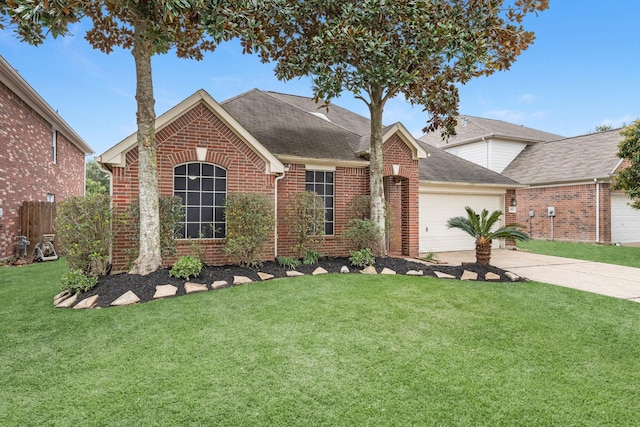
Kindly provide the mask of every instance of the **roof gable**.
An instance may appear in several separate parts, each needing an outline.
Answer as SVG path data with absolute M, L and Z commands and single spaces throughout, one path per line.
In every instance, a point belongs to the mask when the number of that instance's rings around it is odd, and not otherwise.
M 204 105 L 211 111 L 230 129 L 261 157 L 265 161 L 266 167 L 266 173 L 282 173 L 284 170 L 284 165 L 233 117 L 223 108 L 204 90 L 200 90 L 195 93 L 168 111 L 157 118 L 155 123 L 156 133 L 171 124 L 175 120 L 200 103 Z M 126 153 L 137 146 L 137 134 L 135 133 L 120 142 L 97 158 L 99 162 L 106 165 L 122 167 L 126 167 Z
M 530 185 L 581 181 L 597 179 L 607 179 L 611 177 L 621 160 L 617 157 L 618 145 L 624 139 L 620 134 L 620 129 L 612 130 L 536 144 L 528 147 L 503 171 L 505 175 L 522 183 Z
M 0 82 L 6 86 L 35 111 L 47 121 L 51 124 L 54 129 L 59 131 L 76 147 L 86 155 L 93 154 L 93 150 L 48 103 L 44 100 L 8 62 L 0 55 Z

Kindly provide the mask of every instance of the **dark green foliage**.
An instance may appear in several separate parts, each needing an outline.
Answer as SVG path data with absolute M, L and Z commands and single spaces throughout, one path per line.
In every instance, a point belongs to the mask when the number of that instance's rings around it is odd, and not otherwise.
M 319 261 L 324 256 L 319 252 L 314 250 L 308 249 L 310 250 L 307 250 L 303 257 L 302 262 L 302 263 L 306 265 L 310 265 L 317 264 Z
M 372 221 L 368 219 L 363 219 L 355 218 L 350 221 L 350 226 L 343 234 L 343 238 L 344 238 L 350 241 L 350 248 L 357 251 L 367 248 L 371 249 L 375 253 L 383 253 L 384 248 L 379 247 L 379 239 L 380 227 Z
M 296 242 L 292 250 L 300 256 L 304 256 L 307 251 L 322 241 L 324 234 L 324 229 L 325 213 L 324 200 L 315 192 L 306 191 L 297 193 L 294 196 L 291 206 L 288 211 L 288 229 Z
M 86 163 L 86 194 L 89 195 L 96 193 L 106 195 L 110 195 L 110 178 L 108 174 L 100 170 L 98 164 L 94 159 Z
M 252 193 L 231 193 L 227 196 L 225 209 L 226 225 L 226 247 L 222 250 L 236 262 L 243 266 L 256 267 L 260 265 L 260 252 L 268 242 L 268 238 L 273 234 L 275 221 L 272 202 L 265 195 Z
M 203 265 L 201 261 L 198 258 L 190 256 L 183 256 L 174 264 L 169 273 L 170 276 L 185 279 L 189 279 L 189 277 L 197 277 L 200 273 L 202 269 Z
M 65 255 L 70 268 L 80 270 L 86 275 L 95 276 L 104 274 L 106 270 L 110 247 L 114 233 L 117 228 L 117 223 L 112 223 L 112 212 L 110 196 L 97 193 L 81 197 L 70 197 L 58 203 L 55 224 L 62 254 Z
M 299 266 L 300 266 L 301 262 L 299 260 L 292 257 L 284 256 L 277 256 L 276 259 L 278 263 L 281 267 L 286 268 L 290 270 L 293 270 Z
M 375 258 L 371 249 L 365 247 L 364 249 L 352 251 L 350 253 L 349 262 L 354 266 L 362 268 L 369 266 L 373 266 L 375 263 Z
M 72 269 L 62 275 L 61 280 L 61 290 L 66 291 L 72 294 L 76 294 L 82 292 L 86 292 L 95 286 L 97 282 L 97 277 L 90 277 L 84 274 L 82 270 L 78 269 Z
M 613 187 L 614 190 L 622 190 L 626 192 L 631 199 L 631 206 L 640 210 L 640 119 L 638 119 L 630 125 L 626 127 L 620 132 L 625 138 L 619 145 L 618 156 L 630 163 L 628 166 L 619 170 L 615 177 L 615 181 Z
M 182 205 L 182 201 L 179 197 L 171 196 L 160 196 L 159 201 L 161 253 L 163 257 L 175 255 L 176 251 L 178 235 L 176 231 L 183 219 L 184 215 L 184 208 Z M 128 219 L 127 223 L 133 227 L 133 240 L 138 241 L 140 224 L 139 215 L 139 204 L 134 201 L 125 215 Z M 138 248 L 136 247 L 131 255 L 134 259 L 138 254 Z

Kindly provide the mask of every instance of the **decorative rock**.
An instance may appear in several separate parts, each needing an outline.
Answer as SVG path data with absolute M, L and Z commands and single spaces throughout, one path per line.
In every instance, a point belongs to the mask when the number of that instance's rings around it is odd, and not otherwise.
M 423 275 L 423 271 L 421 270 L 411 270 L 407 271 L 406 275 L 413 276 L 421 276 Z
M 368 266 L 366 267 L 360 271 L 360 273 L 365 274 L 373 274 L 373 275 L 377 274 L 377 272 L 374 266 Z
M 313 272 L 312 275 L 316 275 L 327 274 L 328 272 L 327 270 L 321 267 L 317 267 Z
M 160 285 L 156 286 L 156 291 L 153 297 L 154 298 L 163 298 L 173 296 L 177 293 L 178 288 L 172 285 Z
M 349 273 L 350 271 L 348 267 L 346 266 L 342 266 L 340 270 L 340 273 Z
M 227 287 L 229 286 L 227 281 L 214 281 L 211 286 L 211 288 L 215 290 Z
M 140 300 L 132 291 L 128 291 L 110 304 L 113 306 L 122 306 L 134 304 L 138 303 Z
M 438 271 L 434 271 L 435 276 L 442 279 L 453 279 L 456 277 L 452 275 Z
M 233 283 L 233 285 L 241 285 L 245 284 L 252 283 L 252 280 L 249 278 L 245 276 L 234 276 Z
M 257 273 L 261 280 L 265 281 L 266 280 L 272 279 L 274 276 L 274 275 L 262 272 L 259 272 Z
M 56 306 L 62 301 L 66 299 L 72 295 L 67 291 L 62 291 L 53 297 L 53 305 Z
M 78 299 L 78 296 L 79 295 L 75 294 L 67 298 L 63 299 L 57 304 L 56 303 L 55 307 L 60 308 L 68 308 L 72 306 L 76 303 Z
M 381 272 L 380 274 L 383 275 L 395 275 L 396 273 L 395 271 L 385 267 Z
M 520 279 L 520 277 L 514 273 L 510 272 L 505 272 L 505 275 L 512 281 L 516 281 Z
M 208 290 L 207 285 L 203 284 L 196 283 L 190 282 L 186 282 L 184 286 L 185 286 L 185 293 L 188 294 L 199 292 L 207 291 Z
M 286 272 L 286 276 L 289 277 L 293 277 L 304 276 L 304 273 L 298 272 L 300 271 L 293 270 L 289 270 Z
M 478 274 L 475 272 L 467 271 L 469 270 L 464 270 L 464 271 L 460 279 L 461 280 L 477 280 Z
M 489 281 L 490 280 L 498 280 L 502 277 L 501 276 L 495 273 L 491 272 L 487 272 L 485 275 L 485 280 Z
M 81 301 L 72 308 L 76 309 L 87 309 L 92 308 L 94 307 L 96 302 L 99 297 L 99 295 L 94 295 Z

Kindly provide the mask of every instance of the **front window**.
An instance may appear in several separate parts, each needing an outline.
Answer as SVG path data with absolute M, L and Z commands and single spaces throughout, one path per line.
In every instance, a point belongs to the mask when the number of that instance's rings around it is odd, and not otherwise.
M 305 190 L 317 193 L 324 200 L 325 212 L 325 235 L 334 235 L 334 172 L 326 171 L 321 171 L 307 170 L 305 178 Z
M 224 216 L 224 208 L 226 200 L 227 184 L 227 171 L 215 165 L 204 163 L 188 163 L 174 167 L 174 195 L 181 198 L 185 213 L 177 234 L 183 238 L 224 238 L 226 231 Z

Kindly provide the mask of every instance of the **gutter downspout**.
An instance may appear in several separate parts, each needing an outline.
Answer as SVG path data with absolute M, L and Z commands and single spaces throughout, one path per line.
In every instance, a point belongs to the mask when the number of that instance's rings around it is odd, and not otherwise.
M 595 217 L 596 225 L 596 243 L 600 243 L 600 182 L 599 184 L 597 177 L 593 180 L 595 181 L 596 196 L 596 219 Z
M 274 227 L 274 260 L 278 255 L 278 181 L 285 177 L 285 173 L 289 171 L 289 167 L 285 166 L 284 172 L 280 175 L 275 178 L 274 183 L 275 190 L 274 199 L 274 216 L 275 220 Z

